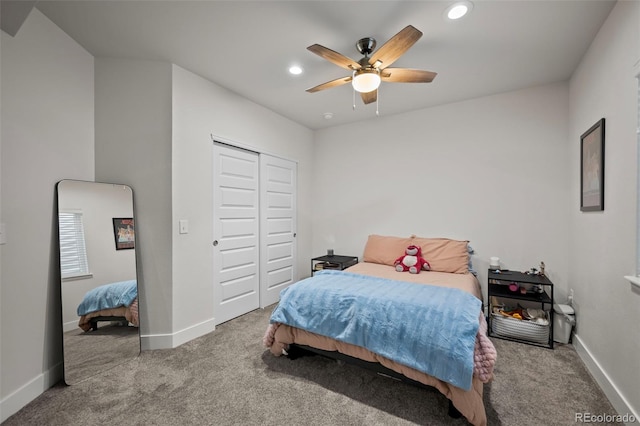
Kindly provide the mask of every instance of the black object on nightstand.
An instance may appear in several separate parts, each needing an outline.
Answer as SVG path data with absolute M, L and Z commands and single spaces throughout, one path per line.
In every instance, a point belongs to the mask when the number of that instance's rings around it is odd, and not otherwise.
M 488 326 L 488 335 L 494 337 L 540 346 L 544 346 L 553 349 L 554 343 L 553 335 L 554 313 L 553 305 L 554 291 L 554 284 L 545 276 L 524 273 L 516 271 L 503 271 L 499 272 L 492 270 L 488 270 L 488 301 L 489 305 Z M 521 306 L 519 302 L 531 306 L 539 306 L 546 314 L 548 321 L 548 325 L 543 325 L 527 320 L 520 320 L 503 316 L 502 314 L 493 312 L 496 301 Z
M 331 255 L 333 256 L 325 255 L 311 259 L 311 272 L 312 276 L 315 272 L 326 269 L 337 270 L 343 270 L 358 263 L 358 256 Z

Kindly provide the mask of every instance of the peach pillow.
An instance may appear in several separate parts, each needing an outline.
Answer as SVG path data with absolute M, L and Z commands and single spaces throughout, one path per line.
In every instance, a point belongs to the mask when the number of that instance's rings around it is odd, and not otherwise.
M 453 240 L 444 238 L 425 238 L 413 237 L 407 238 L 388 236 L 370 235 L 365 246 L 363 257 L 363 261 L 368 262 L 389 265 L 393 266 L 394 261 L 404 253 L 406 248 L 410 245 L 416 245 L 421 247 L 423 256 L 430 264 L 433 271 L 453 273 L 467 273 L 469 260 L 468 245 L 468 241 Z
M 375 235 L 370 235 L 365 246 L 362 261 L 387 265 L 393 265 L 395 260 L 402 255 L 407 247 L 412 244 L 410 238 L 405 238 L 385 236 Z

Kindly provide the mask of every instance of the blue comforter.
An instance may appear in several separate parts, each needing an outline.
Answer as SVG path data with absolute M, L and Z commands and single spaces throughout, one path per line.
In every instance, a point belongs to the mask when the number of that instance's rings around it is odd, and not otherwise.
M 83 300 L 77 308 L 77 314 L 80 316 L 105 309 L 116 308 L 122 306 L 129 306 L 137 296 L 137 280 L 130 280 L 128 281 L 117 282 L 100 286 L 89 291 L 85 295 Z
M 326 270 L 292 285 L 281 292 L 281 300 L 272 314 L 270 321 L 285 324 L 365 348 L 377 354 L 430 375 L 466 390 L 471 388 L 473 372 L 475 339 L 478 331 L 481 301 L 463 290 L 391 280 L 338 271 Z

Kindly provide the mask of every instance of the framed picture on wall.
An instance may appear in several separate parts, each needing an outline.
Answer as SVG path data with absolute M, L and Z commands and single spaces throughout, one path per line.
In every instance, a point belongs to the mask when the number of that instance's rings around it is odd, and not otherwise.
M 135 249 L 135 237 L 134 218 L 113 218 L 113 224 L 116 250 L 131 249 Z
M 581 136 L 581 211 L 600 211 L 604 210 L 604 160 L 605 138 L 605 119 L 602 118 L 585 132 Z

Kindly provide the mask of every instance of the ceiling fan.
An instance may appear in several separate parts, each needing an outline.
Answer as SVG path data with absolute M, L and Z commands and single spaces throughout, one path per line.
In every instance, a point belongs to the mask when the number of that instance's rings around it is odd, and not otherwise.
M 356 44 L 357 49 L 364 56 L 357 62 L 337 52 L 318 44 L 311 45 L 306 49 L 343 68 L 352 71 L 351 75 L 333 80 L 305 90 L 312 93 L 342 85 L 351 82 L 355 91 L 359 92 L 364 103 L 368 104 L 376 101 L 378 96 L 378 88 L 381 82 L 427 83 L 432 81 L 438 73 L 429 71 L 404 68 L 388 68 L 422 36 L 422 32 L 409 25 L 390 39 L 375 52 L 376 40 L 371 37 L 361 38 Z

